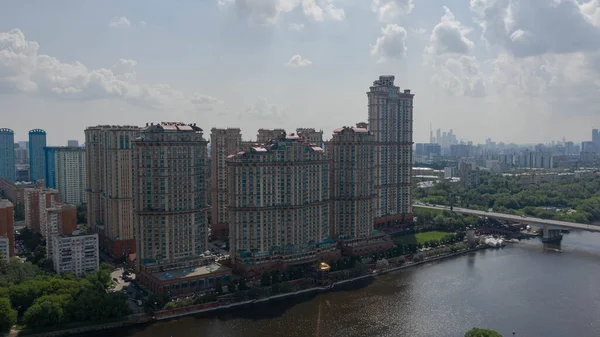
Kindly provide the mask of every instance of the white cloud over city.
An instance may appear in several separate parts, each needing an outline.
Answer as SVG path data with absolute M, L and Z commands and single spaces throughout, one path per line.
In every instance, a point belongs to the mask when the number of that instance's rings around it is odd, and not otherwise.
M 50 3 L 33 9 L 41 15 L 36 16 L 15 5 L 6 4 L 0 14 L 0 75 L 1 127 L 13 127 L 18 133 L 33 127 L 30 122 L 39 115 L 47 125 L 35 125 L 47 129 L 51 142 L 60 143 L 65 138 L 81 139 L 85 123 L 100 121 L 115 124 L 136 122 L 141 125 L 150 119 L 188 118 L 209 130 L 212 126 L 242 127 L 244 138 L 251 138 L 260 127 L 316 127 L 328 133 L 335 128 L 366 119 L 366 90 L 380 74 L 396 75 L 396 84 L 415 93 L 415 141 L 427 141 L 429 124 L 454 130 L 464 138 L 479 142 L 490 136 L 500 141 L 542 142 L 565 137 L 580 142 L 600 115 L 600 15 L 600 0 L 477 0 L 435 3 L 416 0 L 372 0 L 356 2 L 345 0 L 213 0 L 176 6 L 161 6 L 135 0 L 127 5 L 103 6 L 82 2 L 77 21 L 66 6 L 54 16 L 43 16 Z M 51 130 L 65 130 L 51 115 L 70 116 L 67 133 Z M 529 121 L 537 121 L 540 132 L 533 132 Z M 59 24 L 67 20 L 73 25 L 69 30 Z M 509 130 L 501 130 L 504 125 L 515 125 Z M 499 127 L 484 126 L 493 121 Z

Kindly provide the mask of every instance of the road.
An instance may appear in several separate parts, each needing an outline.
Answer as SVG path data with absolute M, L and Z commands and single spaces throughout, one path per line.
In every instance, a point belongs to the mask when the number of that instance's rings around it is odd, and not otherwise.
M 481 211 L 457 207 L 453 207 L 453 212 L 462 214 L 466 214 L 493 218 L 501 220 L 512 221 L 525 224 L 534 225 L 549 225 L 553 227 L 568 229 L 585 230 L 595 232 L 600 232 L 600 226 L 568 222 L 555 220 L 536 218 L 527 216 L 527 217 L 502 213 Z M 414 206 L 424 208 L 440 210 L 450 210 L 448 206 L 432 205 L 418 203 Z

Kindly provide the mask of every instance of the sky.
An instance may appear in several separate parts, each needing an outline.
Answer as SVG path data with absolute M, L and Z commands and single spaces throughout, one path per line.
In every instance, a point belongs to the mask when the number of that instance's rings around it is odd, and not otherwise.
M 113 0 L 91 1 L 4 0 L 0 6 L 0 126 L 15 130 L 15 140 L 26 140 L 28 129 L 46 129 L 50 145 L 64 145 L 68 139 L 83 140 L 85 127 L 101 124 L 144 126 L 146 122 L 179 121 L 199 124 L 209 135 L 211 127 L 241 127 L 244 139 L 254 139 L 258 128 L 283 127 L 290 132 L 299 127 L 321 128 L 329 139 L 333 129 L 367 120 L 367 90 L 380 75 L 395 75 L 397 85 L 414 93 L 414 142 L 428 142 L 430 128 L 453 129 L 460 139 L 484 143 L 486 138 L 504 142 L 533 143 L 564 139 L 577 141 L 590 140 L 592 127 L 600 127 L 600 0 L 172 0 Z

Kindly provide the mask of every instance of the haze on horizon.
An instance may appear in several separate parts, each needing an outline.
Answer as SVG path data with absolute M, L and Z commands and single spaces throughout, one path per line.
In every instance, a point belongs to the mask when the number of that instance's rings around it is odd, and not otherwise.
M 63 145 L 69 139 L 82 140 L 85 127 L 100 124 L 124 124 L 143 125 L 149 121 L 177 120 L 197 123 L 208 133 L 211 127 L 241 127 L 245 139 L 255 138 L 257 128 L 284 128 L 311 127 L 323 129 L 327 139 L 336 127 L 367 120 L 367 89 L 380 74 L 394 75 L 401 89 L 410 89 L 415 95 L 414 142 L 428 142 L 430 122 L 435 128 L 452 129 L 460 138 L 482 143 L 489 137 L 499 142 L 536 143 L 562 139 L 581 141 L 590 138 L 591 128 L 598 125 L 600 94 L 600 0 L 471 0 L 467 2 L 428 0 L 221 0 L 164 2 L 155 1 L 35 1 L 3 3 L 0 13 L 0 125 L 15 130 L 15 140 L 26 140 L 29 129 L 42 128 L 48 132 L 48 144 Z

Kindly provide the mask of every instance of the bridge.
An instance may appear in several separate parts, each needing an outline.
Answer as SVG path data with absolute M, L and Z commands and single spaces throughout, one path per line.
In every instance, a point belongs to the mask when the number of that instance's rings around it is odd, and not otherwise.
M 511 221 L 529 225 L 540 226 L 543 230 L 543 239 L 546 241 L 558 240 L 562 237 L 560 231 L 563 229 L 584 230 L 594 232 L 600 232 L 600 226 L 562 221 L 524 216 L 501 213 L 475 210 L 465 208 L 453 207 L 451 212 L 462 214 L 473 215 L 483 217 L 493 218 L 498 220 Z M 415 203 L 415 207 L 439 210 L 444 210 L 451 211 L 449 206 L 432 205 L 419 203 Z

